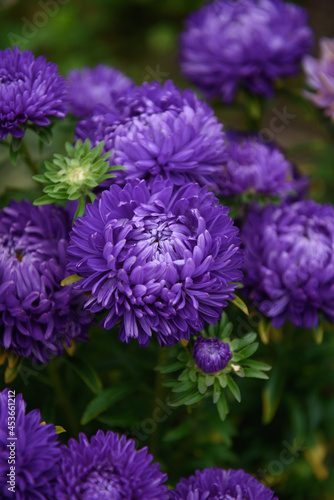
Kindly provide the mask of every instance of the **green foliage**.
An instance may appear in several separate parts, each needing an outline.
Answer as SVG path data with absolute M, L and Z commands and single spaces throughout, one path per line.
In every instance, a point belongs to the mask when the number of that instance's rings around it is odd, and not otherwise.
M 69 142 L 65 144 L 66 151 L 68 156 L 57 154 L 54 155 L 53 162 L 45 161 L 45 166 L 46 170 L 44 174 L 33 176 L 33 180 L 46 185 L 43 189 L 45 195 L 35 200 L 34 205 L 43 205 L 68 200 L 75 200 L 79 199 L 79 205 L 75 217 L 83 215 L 85 207 L 85 201 L 87 197 L 92 203 L 96 197 L 92 190 L 105 180 L 115 177 L 115 174 L 109 173 L 114 170 L 119 170 L 123 168 L 119 166 L 110 166 L 108 159 L 113 153 L 109 152 L 102 155 L 104 144 L 103 140 L 98 146 L 91 149 L 91 144 L 88 139 L 83 143 L 79 139 L 73 148 Z
M 234 397 L 237 401 L 241 402 L 241 392 L 234 378 L 242 378 L 246 377 L 264 379 L 268 379 L 268 375 L 264 373 L 272 368 L 268 364 L 248 359 L 255 353 L 259 345 L 256 341 L 257 333 L 251 332 L 241 338 L 232 339 L 233 325 L 229 320 L 225 311 L 220 321 L 215 325 L 209 325 L 207 329 L 200 333 L 205 337 L 217 337 L 222 341 L 229 344 L 232 354 L 232 358 L 226 367 L 218 373 L 210 374 L 203 373 L 196 365 L 192 355 L 193 338 L 186 346 L 178 345 L 171 353 L 172 362 L 158 367 L 159 371 L 164 374 L 174 373 L 182 370 L 176 379 L 169 380 L 163 383 L 171 389 L 173 396 L 169 401 L 170 407 L 176 407 L 184 405 L 190 406 L 200 402 L 205 397 L 210 397 L 216 406 L 221 420 L 225 420 L 229 410 L 227 394 Z M 247 306 L 239 299 L 236 305 L 247 313 Z

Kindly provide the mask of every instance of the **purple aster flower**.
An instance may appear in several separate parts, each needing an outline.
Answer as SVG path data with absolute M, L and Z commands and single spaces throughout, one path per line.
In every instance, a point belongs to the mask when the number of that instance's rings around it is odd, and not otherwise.
M 45 58 L 40 56 L 35 59 L 31 51 L 22 51 L 17 47 L 12 50 L 8 48 L 0 52 L 0 138 L 5 139 L 9 133 L 14 137 L 19 138 L 24 136 L 24 125 L 29 121 L 38 126 L 45 126 L 50 124 L 49 117 L 64 118 L 66 113 L 65 101 L 66 89 L 66 80 L 58 74 L 57 64 L 47 63 Z
M 133 439 L 127 439 L 125 435 L 121 436 L 109 431 L 105 434 L 100 430 L 89 440 L 82 432 L 79 436 L 79 443 L 71 438 L 67 447 L 62 445 L 62 454 L 60 466 L 60 471 L 55 488 L 55 499 L 60 500 L 119 500 L 123 499 L 132 500 L 167 500 L 167 488 L 164 484 L 168 475 L 161 473 L 159 464 L 151 464 L 153 457 L 147 453 L 147 448 L 143 448 L 138 451 L 135 450 L 135 443 Z
M 278 500 L 273 491 L 267 488 L 254 477 L 241 470 L 235 470 L 231 469 L 227 471 L 213 467 L 212 469 L 197 470 L 194 475 L 189 477 L 188 479 L 182 478 L 174 490 L 169 490 L 169 500 Z
M 112 159 L 113 164 L 121 165 L 127 169 L 117 173 L 116 182 L 124 185 L 126 181 L 136 178 L 147 179 L 150 183 L 158 174 L 172 180 L 175 185 L 182 185 L 187 182 L 197 182 L 201 185 L 208 185 L 211 189 L 215 189 L 216 179 L 226 158 L 224 135 L 221 125 L 210 109 L 209 113 L 204 107 L 196 112 L 190 106 L 184 106 L 182 112 L 177 115 L 173 112 L 169 111 L 162 113 L 136 118 L 131 122 L 117 128 L 114 135 L 114 153 Z
M 85 68 L 81 70 L 73 70 L 68 74 L 69 94 L 69 106 L 72 113 L 77 116 L 82 117 L 88 116 L 92 114 L 94 109 L 98 104 L 102 104 L 108 108 L 113 109 L 115 101 L 119 98 L 125 95 L 136 87 L 133 81 L 118 70 L 101 64 L 93 68 Z
M 219 0 L 208 4 L 189 16 L 186 22 L 186 28 L 181 37 L 181 63 L 184 74 L 199 87 L 208 98 L 219 96 L 226 102 L 232 102 L 240 84 L 254 93 L 270 96 L 273 92 L 273 81 L 284 76 L 291 76 L 297 73 L 300 60 L 309 50 L 312 44 L 312 31 L 307 25 L 307 12 L 295 4 L 287 4 L 281 0 Z
M 152 334 L 151 330 L 155 331 L 161 345 L 171 345 L 203 329 L 205 321 L 215 325 L 228 301 L 233 299 L 233 293 L 241 276 L 239 269 L 241 260 L 237 230 L 228 216 L 228 208 L 218 205 L 218 200 L 204 188 L 190 183 L 180 187 L 158 177 L 149 187 L 145 180 L 128 182 L 123 189 L 116 185 L 102 192 L 102 197 L 87 207 L 84 216 L 77 219 L 71 234 L 71 243 L 68 250 L 70 271 L 84 277 L 74 287 L 92 294 L 86 305 L 92 312 L 107 310 L 108 314 L 102 322 L 103 328 L 110 329 L 121 320 L 119 335 L 120 340 L 129 342 L 131 338 L 137 338 L 141 346 L 147 346 Z
M 215 337 L 211 338 L 206 338 L 199 336 L 196 340 L 193 347 L 193 356 L 197 367 L 205 373 L 209 374 L 218 372 L 224 369 L 228 364 L 232 356 L 229 344 L 228 343 L 224 343 Z
M 60 454 L 59 442 L 55 427 L 50 424 L 41 426 L 41 415 L 38 409 L 25 413 L 26 404 L 23 400 L 21 394 L 16 395 L 14 413 L 12 413 L 12 402 L 9 398 L 9 392 L 6 388 L 0 394 L 0 495 L 2 499 L 33 500 L 50 500 L 52 492 L 51 484 L 58 474 Z M 12 452 L 15 456 L 15 493 L 9 490 L 10 485 L 10 465 L 9 461 L 11 448 L 7 446 L 13 442 Z M 8 422 L 14 422 L 8 417 L 14 414 L 15 418 L 12 436 L 8 434 Z M 11 437 L 17 438 L 11 441 Z
M 333 119 L 334 119 L 334 40 L 326 38 L 322 38 L 320 41 L 320 59 L 317 59 L 310 56 L 304 56 L 303 65 L 308 85 L 315 91 L 315 93 L 305 92 L 305 94 L 316 106 L 326 109 L 325 113 Z
M 113 165 L 119 164 L 127 168 L 117 173 L 117 177 L 111 181 L 103 183 L 103 188 L 115 182 L 123 186 L 129 180 L 137 178 L 146 179 L 150 182 L 158 175 L 168 178 L 178 185 L 193 181 L 214 188 L 216 179 L 226 158 L 224 136 L 222 126 L 214 115 L 213 110 L 205 103 L 197 99 L 194 93 L 188 90 L 182 92 L 169 81 L 162 87 L 156 82 L 144 85 L 118 102 L 119 110 L 118 120 L 113 112 L 101 109 L 101 114 L 80 123 L 76 132 L 79 139 L 89 138 L 95 144 L 105 140 L 105 151 L 115 151 L 110 161 Z
M 292 180 L 293 173 L 291 164 L 286 160 L 281 152 L 275 145 L 262 143 L 257 136 L 246 136 L 242 134 L 229 133 L 227 147 L 227 160 L 221 169 L 221 173 L 217 181 L 219 194 L 226 196 L 242 194 L 249 192 L 256 193 L 260 193 L 273 196 L 287 194 L 287 192 L 292 190 L 294 186 Z
M 90 317 L 88 313 L 82 309 L 83 298 L 81 294 L 73 290 L 72 285 L 63 287 L 59 284 L 66 276 L 66 251 L 68 244 L 68 236 L 71 226 L 69 218 L 63 209 L 50 205 L 36 207 L 26 201 L 19 203 L 14 201 L 0 212 L 0 345 L 20 356 L 31 357 L 34 361 L 44 363 L 48 361 L 50 355 L 60 355 L 63 350 L 63 344 L 70 345 L 71 339 L 83 341 L 86 339 L 87 327 Z
M 172 110 L 177 113 L 181 111 L 184 103 L 194 106 L 204 104 L 196 98 L 195 94 L 189 90 L 182 92 L 169 80 L 162 85 L 158 81 L 150 82 L 146 82 L 140 87 L 136 87 L 123 96 L 114 101 L 112 109 L 104 105 L 100 105 L 95 108 L 92 117 L 79 121 L 76 130 L 76 139 L 84 140 L 88 138 L 94 146 L 104 140 L 106 151 L 112 151 L 114 146 L 113 135 L 118 125 L 131 121 L 133 118 L 144 114 L 149 115 L 166 111 Z
M 282 326 L 287 318 L 296 326 L 304 326 L 309 329 L 318 324 L 318 313 L 322 311 L 334 323 L 334 208 L 330 205 L 320 205 L 313 201 L 302 201 L 281 206 L 269 206 L 265 209 L 255 208 L 250 212 L 244 224 L 242 235 L 245 248 L 245 275 L 244 282 L 249 296 L 262 313 L 273 319 L 272 323 L 275 328 Z

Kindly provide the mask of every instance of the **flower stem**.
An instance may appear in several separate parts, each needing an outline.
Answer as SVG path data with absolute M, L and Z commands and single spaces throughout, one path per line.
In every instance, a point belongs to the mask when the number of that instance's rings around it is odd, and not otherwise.
M 48 365 L 48 369 L 52 385 L 56 395 L 56 397 L 61 407 L 69 428 L 69 432 L 73 435 L 78 435 L 78 430 L 77 420 L 73 410 L 73 406 L 67 393 L 63 388 L 62 381 L 60 377 L 54 361 L 50 361 Z
M 154 397 L 153 402 L 153 413 L 157 404 L 157 400 L 163 400 L 163 394 L 162 375 L 160 371 L 157 372 L 155 379 Z M 150 445 L 150 451 L 155 457 L 158 451 L 159 437 L 159 427 L 156 421 L 157 425 L 156 430 L 151 434 Z M 159 347 L 157 363 L 157 367 L 163 364 L 165 353 L 165 348 Z
M 36 164 L 31 156 L 27 147 L 24 141 L 22 139 L 20 151 L 25 162 L 30 169 L 34 176 L 35 175 L 38 173 L 38 168 Z

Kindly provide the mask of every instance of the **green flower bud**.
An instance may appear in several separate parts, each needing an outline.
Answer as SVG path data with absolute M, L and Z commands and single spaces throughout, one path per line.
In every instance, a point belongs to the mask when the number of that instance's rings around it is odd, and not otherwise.
M 33 179 L 47 186 L 42 191 L 46 194 L 34 201 L 34 205 L 40 205 L 54 203 L 55 201 L 74 200 L 79 199 L 79 206 L 75 218 L 84 213 L 86 198 L 93 202 L 96 197 L 92 190 L 105 180 L 116 176 L 111 171 L 124 169 L 120 166 L 110 166 L 108 159 L 112 154 L 112 151 L 102 155 L 104 144 L 103 140 L 97 147 L 91 149 L 91 142 L 87 139 L 83 144 L 80 139 L 73 147 L 70 143 L 66 143 L 65 146 L 68 156 L 55 154 L 52 162 L 45 161 L 45 166 L 46 170 L 44 174 L 34 176 Z

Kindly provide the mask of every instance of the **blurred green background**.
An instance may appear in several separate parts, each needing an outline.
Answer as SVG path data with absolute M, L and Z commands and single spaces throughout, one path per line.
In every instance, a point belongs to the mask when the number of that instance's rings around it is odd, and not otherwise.
M 243 399 L 240 405 L 232 405 L 230 418 L 222 424 L 209 403 L 202 414 L 197 410 L 187 419 L 185 410 L 176 410 L 160 428 L 139 442 L 140 446 L 147 444 L 169 474 L 171 484 L 195 469 L 213 465 L 243 467 L 274 487 L 282 500 L 334 500 L 334 375 L 333 368 L 334 352 L 333 331 L 327 330 L 323 344 L 316 345 L 309 331 L 290 333 L 267 346 L 262 346 L 259 357 L 278 366 L 269 389 L 281 404 L 270 425 L 261 425 L 263 381 L 245 381 L 242 389 Z M 16 44 L 59 64 L 60 73 L 65 75 L 70 69 L 102 62 L 117 67 L 140 84 L 147 80 L 165 80 L 170 77 L 183 88 L 190 86 L 180 73 L 178 63 L 178 38 L 186 15 L 203 4 L 203 0 L 73 0 L 0 0 L 0 49 Z M 87 424 L 79 424 L 81 415 L 93 395 L 70 365 L 69 356 L 53 361 L 48 368 L 43 367 L 38 372 L 27 360 L 24 374 L 15 381 L 13 387 L 22 392 L 30 408 L 41 408 L 44 420 L 64 426 L 67 431 L 64 440 L 82 430 L 92 435 L 100 426 L 105 430 L 112 428 L 135 437 L 134 429 L 152 415 L 152 392 L 157 381 L 153 374 L 157 353 L 154 346 L 141 351 L 136 345 L 125 345 L 118 342 L 106 342 L 106 333 L 96 329 L 89 344 L 78 347 L 80 358 L 89 362 L 99 373 L 105 387 L 114 384 L 132 385 L 136 391 L 118 403 L 116 416 L 113 409 Z M 334 177 L 334 161 L 333 131 L 321 113 L 301 98 L 283 91 L 267 103 L 261 126 L 267 128 L 274 108 L 281 109 L 285 106 L 295 117 L 289 126 L 275 138 L 291 160 L 312 176 L 312 196 L 319 201 L 333 201 Z M 22 165 L 12 167 L 2 151 L 0 161 L 0 204 L 5 206 L 11 197 L 20 197 L 15 189 L 35 190 L 29 171 Z M 309 0 L 299 3 L 308 9 L 317 40 L 322 36 L 334 37 L 334 2 L 330 0 Z M 217 102 L 216 113 L 225 125 L 245 129 L 248 123 L 244 111 L 236 107 L 225 107 Z M 74 123 L 67 121 L 56 126 L 54 142 L 41 159 L 48 157 L 55 151 L 63 152 L 64 140 L 72 140 Z M 291 81 L 291 89 L 298 92 L 303 81 L 303 76 Z M 30 148 L 33 156 L 39 154 L 36 141 L 31 136 Z M 142 378 L 138 383 L 138 371 Z

